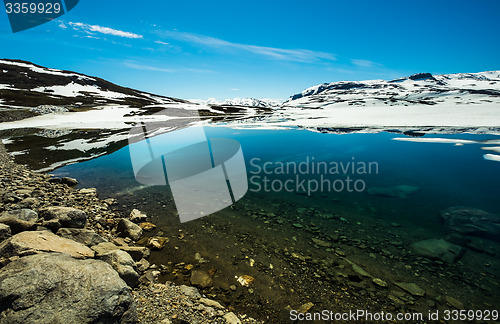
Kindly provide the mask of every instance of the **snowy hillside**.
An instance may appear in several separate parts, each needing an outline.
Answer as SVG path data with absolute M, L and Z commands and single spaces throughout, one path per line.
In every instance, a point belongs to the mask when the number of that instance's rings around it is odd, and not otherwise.
M 214 106 L 237 106 L 248 107 L 269 108 L 273 108 L 281 106 L 282 102 L 281 100 L 269 99 L 244 98 L 227 99 L 222 101 L 219 101 L 213 98 L 210 98 L 207 100 L 190 99 L 189 101 L 201 104 L 204 104 Z
M 54 105 L 71 107 L 78 106 L 85 106 L 89 107 L 108 104 L 125 105 L 131 107 L 143 107 L 147 105 L 172 103 L 185 101 L 177 99 L 156 95 L 120 86 L 96 77 L 92 77 L 78 73 L 47 68 L 25 61 L 0 59 L 0 108 L 12 108 L 35 107 L 41 105 Z
M 490 71 L 478 73 L 464 73 L 433 76 L 428 73 L 421 73 L 405 78 L 388 81 L 380 80 L 358 81 L 345 81 L 320 84 L 307 89 L 300 93 L 292 96 L 283 106 L 290 107 L 322 108 L 340 106 L 379 106 L 383 105 L 396 106 L 432 105 L 452 104 L 456 105 L 467 104 L 500 103 L 500 71 Z
M 316 131 L 327 132 L 375 132 L 387 130 L 394 131 L 418 131 L 432 133 L 474 132 L 479 133 L 500 133 L 500 70 L 477 73 L 464 73 L 433 76 L 428 73 L 419 73 L 406 78 L 388 81 L 381 80 L 332 82 L 314 86 L 292 96 L 270 115 L 260 119 L 239 121 L 240 126 L 247 127 L 258 125 L 268 127 L 301 127 Z

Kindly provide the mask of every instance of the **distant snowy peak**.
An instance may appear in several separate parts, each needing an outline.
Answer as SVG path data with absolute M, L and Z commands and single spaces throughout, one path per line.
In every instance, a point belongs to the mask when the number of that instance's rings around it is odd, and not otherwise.
M 104 105 L 108 104 L 125 105 L 133 107 L 142 107 L 155 104 L 165 104 L 175 102 L 184 102 L 181 100 L 152 94 L 120 86 L 96 77 L 92 77 L 79 73 L 48 68 L 24 61 L 16 60 L 0 59 L 0 106 L 11 107 L 35 107 L 39 105 L 48 105 L 71 106 L 77 105 L 90 106 Z
M 272 108 L 281 106 L 282 102 L 281 100 L 269 99 L 244 98 L 226 99 L 222 101 L 219 101 L 214 98 L 210 98 L 207 100 L 198 100 L 194 99 L 189 101 L 195 102 L 200 104 L 204 104 L 214 106 L 238 106 L 247 107 L 268 108 Z
M 387 81 L 383 80 L 351 81 L 344 81 L 319 84 L 292 96 L 283 105 L 288 106 L 306 106 L 310 108 L 318 108 L 335 104 L 342 104 L 366 106 L 383 104 L 400 105 L 427 104 L 431 105 L 443 102 L 456 104 L 477 102 L 483 100 L 494 102 L 498 102 L 500 97 L 500 71 L 488 71 L 477 73 L 463 73 L 440 75 L 435 76 L 429 73 L 418 73 L 405 78 Z

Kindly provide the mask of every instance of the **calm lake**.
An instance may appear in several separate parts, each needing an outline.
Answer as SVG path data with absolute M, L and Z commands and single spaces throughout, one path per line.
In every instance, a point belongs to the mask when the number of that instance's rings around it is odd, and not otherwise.
M 162 279 L 186 284 L 190 279 L 184 266 L 191 264 L 212 274 L 214 283 L 205 293 L 246 312 L 260 317 L 278 320 L 283 309 L 312 301 L 319 308 L 342 308 L 338 301 L 373 309 L 395 309 L 399 307 L 420 311 L 451 306 L 444 301 L 447 295 L 464 303 L 467 309 L 499 309 L 499 243 L 477 235 L 465 235 L 464 248 L 459 257 L 451 263 L 417 256 L 411 247 L 413 243 L 429 239 L 451 239 L 439 213 L 448 207 L 459 206 L 481 209 L 493 214 L 500 214 L 500 162 L 485 158 L 485 154 L 494 154 L 500 144 L 500 136 L 463 134 L 457 135 L 430 135 L 411 137 L 396 133 L 357 133 L 339 134 L 321 133 L 300 129 L 269 130 L 261 129 L 235 129 L 223 127 L 204 127 L 207 138 L 233 138 L 241 144 L 248 176 L 248 192 L 241 200 L 217 213 L 185 223 L 179 221 L 169 186 L 145 186 L 135 181 L 128 145 L 113 153 L 92 160 L 57 168 L 51 174 L 77 178 L 81 187 L 96 187 L 101 198 L 113 197 L 118 200 L 117 210 L 128 214 L 133 207 L 145 212 L 158 227 L 147 236 L 167 236 L 171 240 L 163 250 L 153 252 L 150 261 L 162 267 Z M 416 283 L 427 292 L 424 298 L 399 292 L 392 282 Z M 252 276 L 255 280 L 249 288 L 238 284 L 237 278 L 243 275 Z M 368 278 L 349 268 L 352 261 L 370 274 Z M 371 282 L 375 276 L 390 284 L 388 288 L 381 289 Z

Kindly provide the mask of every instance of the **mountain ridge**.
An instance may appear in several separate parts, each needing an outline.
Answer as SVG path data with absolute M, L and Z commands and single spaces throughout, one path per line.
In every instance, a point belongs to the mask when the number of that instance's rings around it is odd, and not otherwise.
M 298 106 L 303 107 L 318 104 L 318 108 L 333 104 L 346 103 L 353 105 L 369 106 L 364 100 L 373 100 L 390 101 L 386 104 L 400 105 L 416 104 L 433 105 L 439 103 L 436 98 L 447 99 L 443 96 L 450 95 L 455 96 L 457 100 L 447 100 L 451 103 L 459 104 L 463 95 L 483 95 L 500 103 L 500 71 L 487 71 L 475 73 L 460 73 L 437 75 L 429 73 L 419 73 L 403 78 L 388 80 L 341 81 L 319 84 L 308 88 L 299 93 L 293 95 L 282 105 L 286 107 Z M 483 97 L 478 100 L 488 100 Z
M 88 106 L 94 106 L 112 104 L 141 108 L 149 105 L 171 103 L 186 103 L 187 101 L 180 99 L 158 95 L 118 85 L 98 77 L 90 76 L 77 72 L 48 68 L 28 61 L 8 59 L 0 59 L 0 107 L 35 107 L 39 105 Z

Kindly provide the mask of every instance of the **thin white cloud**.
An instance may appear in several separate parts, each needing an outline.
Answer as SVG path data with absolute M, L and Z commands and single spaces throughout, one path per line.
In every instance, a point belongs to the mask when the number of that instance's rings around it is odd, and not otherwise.
M 159 34 L 165 37 L 186 42 L 191 44 L 200 45 L 213 48 L 225 49 L 240 50 L 267 57 L 268 58 L 279 60 L 301 62 L 306 62 L 308 63 L 320 61 L 332 61 L 336 60 L 335 56 L 329 53 L 314 51 L 303 49 L 286 49 L 253 45 L 237 43 L 235 43 L 220 39 L 207 36 L 181 32 L 173 31 L 166 31 Z
M 370 67 L 379 66 L 380 64 L 374 62 L 369 60 L 359 59 L 350 59 L 351 63 L 359 67 Z
M 155 66 L 148 65 L 138 64 L 134 62 L 127 61 L 123 63 L 123 64 L 128 67 L 133 69 L 151 71 L 170 73 L 183 72 L 204 73 L 211 73 L 214 71 L 204 69 L 184 68 L 179 69 L 171 68 L 167 68 Z
M 155 43 L 163 45 L 171 45 L 169 43 L 161 41 L 155 41 Z
M 140 39 L 144 36 L 137 34 L 133 33 L 119 30 L 107 27 L 96 25 L 92 25 L 79 22 L 67 22 L 74 30 L 81 31 L 88 33 L 100 33 L 110 35 L 127 38 L 136 39 Z M 63 27 L 60 25 L 58 26 L 64 29 L 66 26 Z
M 240 91 L 240 89 L 236 88 L 233 88 L 229 90 L 233 91 Z

